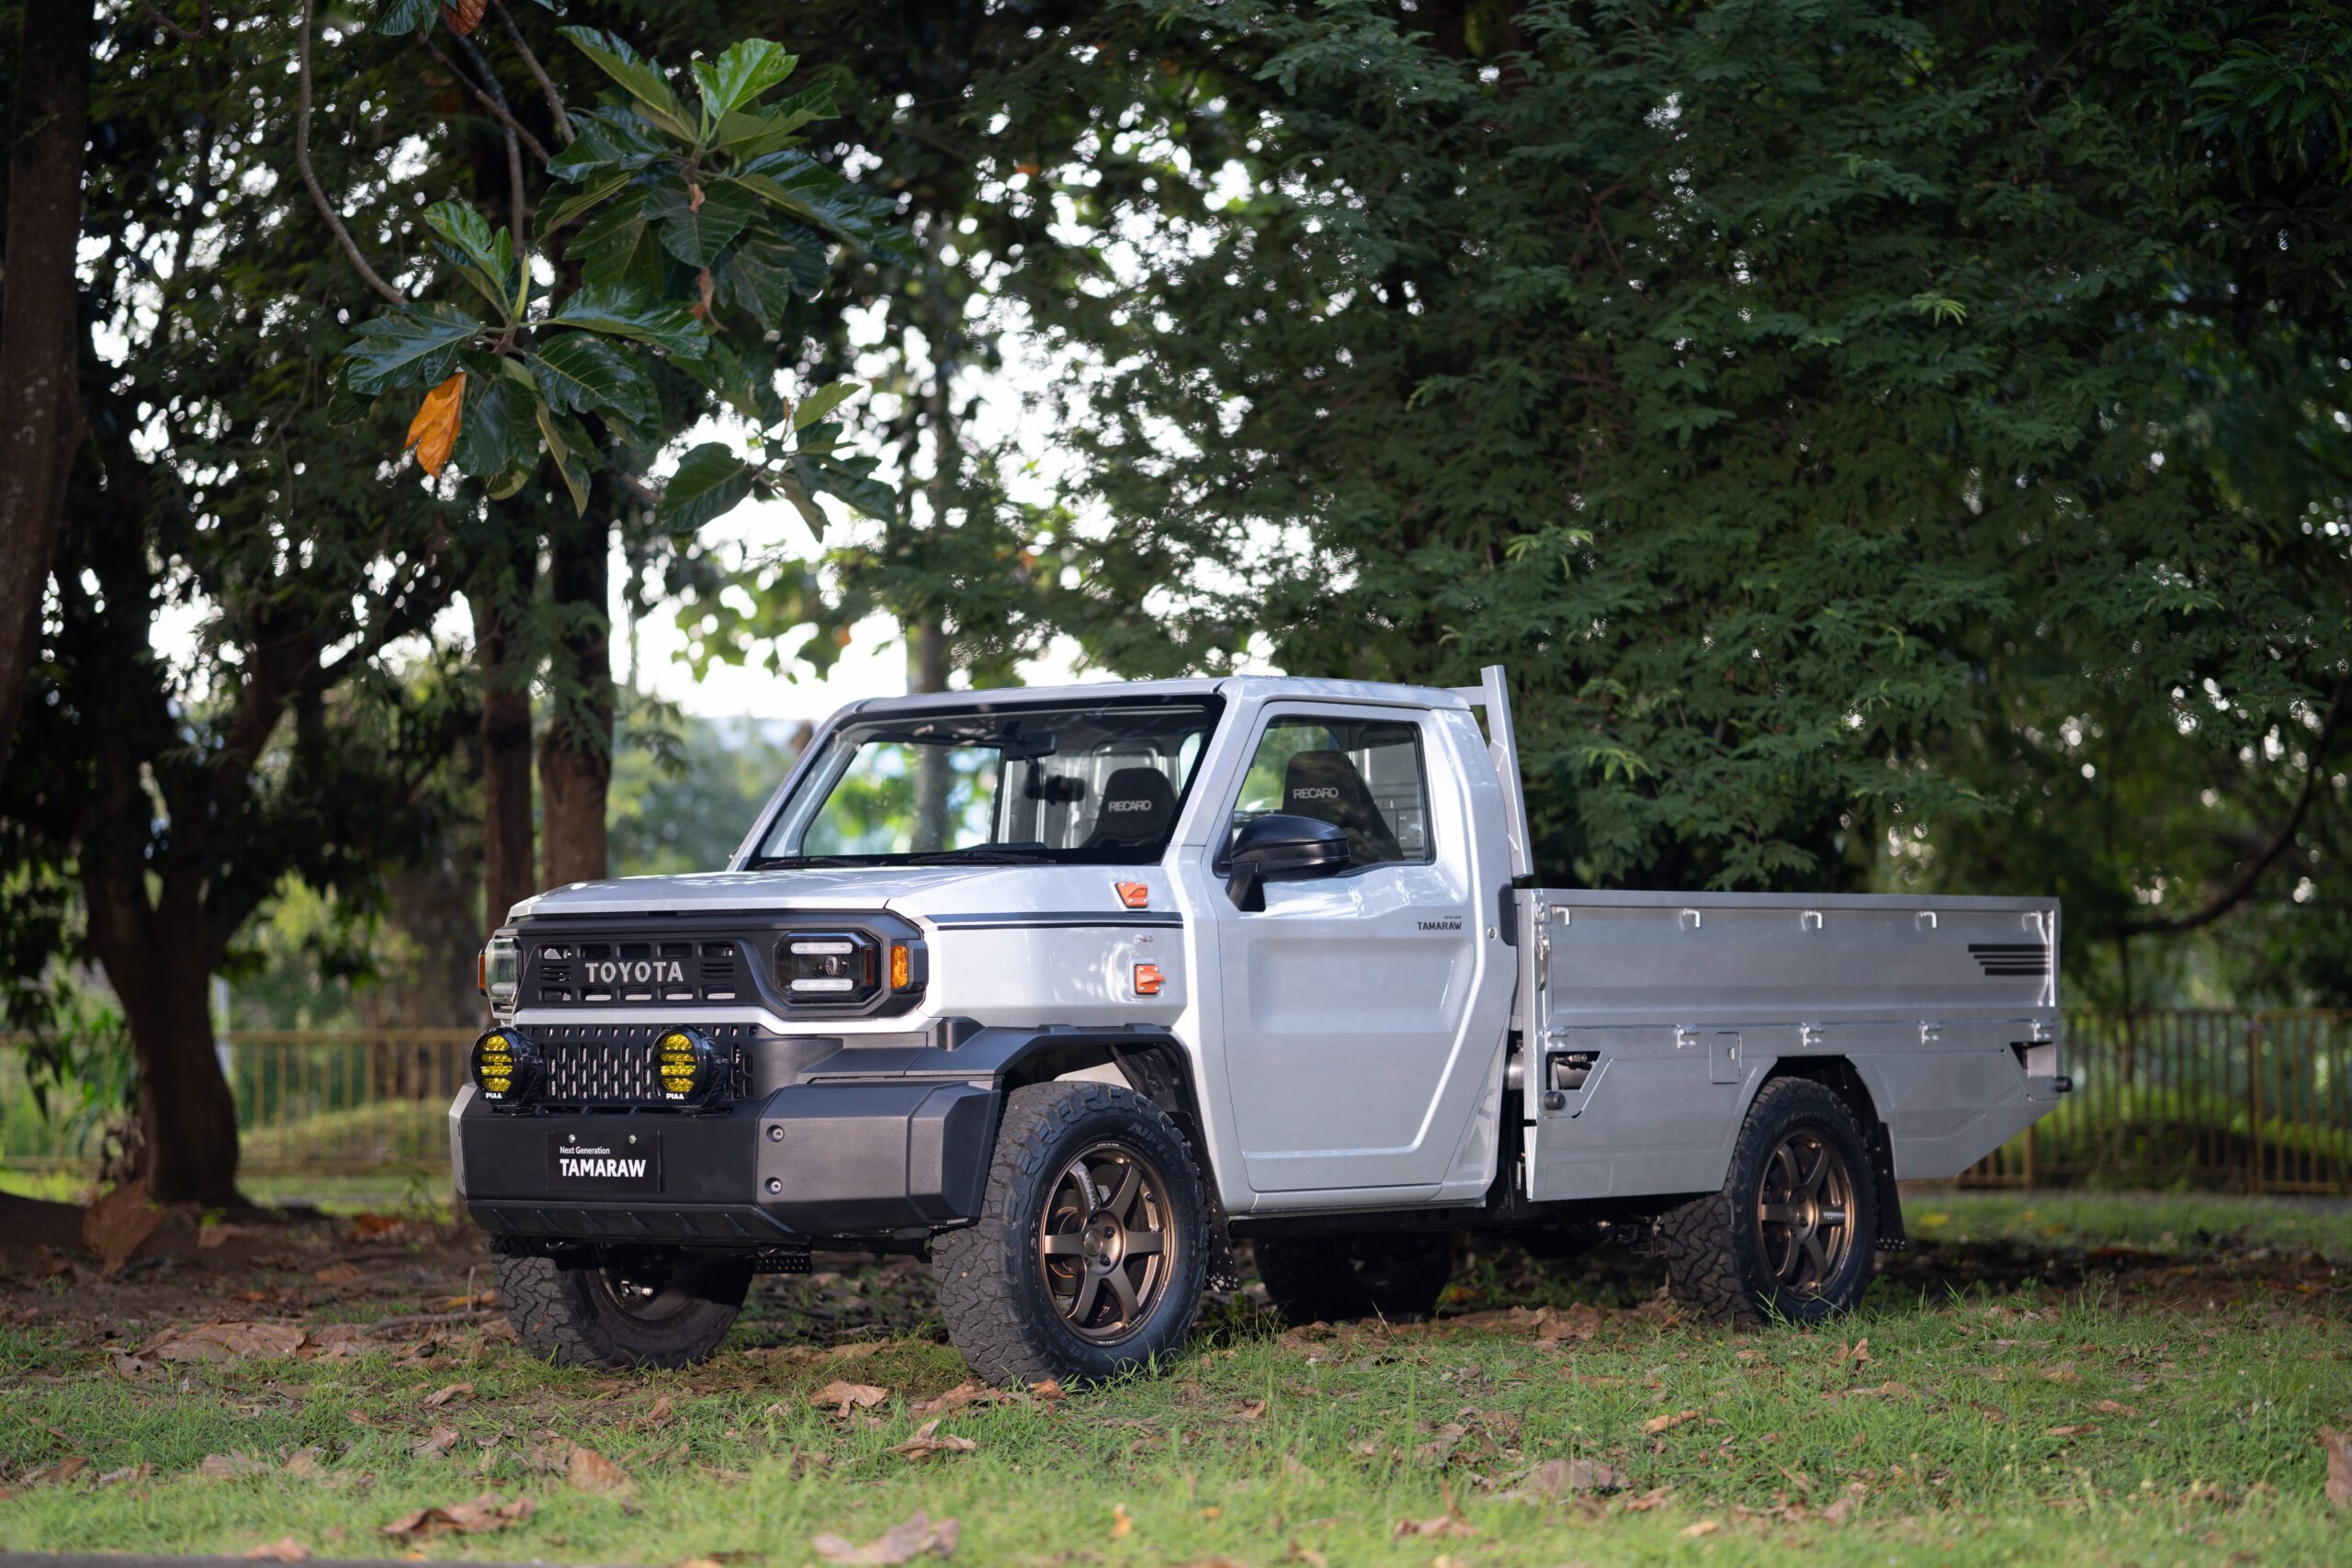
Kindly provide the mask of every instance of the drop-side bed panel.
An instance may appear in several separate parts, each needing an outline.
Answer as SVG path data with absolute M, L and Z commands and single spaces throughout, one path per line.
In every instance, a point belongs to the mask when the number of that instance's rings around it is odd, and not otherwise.
M 2048 1110 L 2059 1070 L 2055 963 L 2059 907 L 2049 899 L 1656 894 L 1543 889 L 1521 895 L 1529 1195 L 1541 1200 L 1704 1191 L 1721 1185 L 1738 1123 L 1758 1087 L 1782 1061 L 1840 1058 L 1854 1066 L 1889 1132 L 1898 1178 L 1954 1176 Z

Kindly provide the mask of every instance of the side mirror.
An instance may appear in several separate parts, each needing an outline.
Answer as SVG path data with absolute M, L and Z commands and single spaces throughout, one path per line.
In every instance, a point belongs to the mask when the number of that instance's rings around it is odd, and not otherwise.
M 1248 822 L 1237 833 L 1227 857 L 1230 869 L 1226 891 L 1237 908 L 1246 912 L 1262 911 L 1264 905 L 1262 884 L 1267 881 L 1299 880 L 1335 873 L 1349 864 L 1351 853 L 1345 831 L 1336 825 L 1300 816 L 1271 815 Z

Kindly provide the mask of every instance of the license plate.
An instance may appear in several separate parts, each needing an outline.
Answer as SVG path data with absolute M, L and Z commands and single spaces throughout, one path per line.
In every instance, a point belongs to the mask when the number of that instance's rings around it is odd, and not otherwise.
M 571 1132 L 548 1134 L 548 1175 L 557 1187 L 585 1190 L 660 1190 L 662 1183 L 660 1133 L 650 1130 L 632 1133 L 583 1134 Z

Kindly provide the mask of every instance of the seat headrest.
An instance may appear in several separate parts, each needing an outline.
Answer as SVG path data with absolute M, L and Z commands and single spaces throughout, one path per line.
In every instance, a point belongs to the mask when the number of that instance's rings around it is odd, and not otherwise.
M 1100 808 L 1089 843 L 1093 846 L 1141 844 L 1159 840 L 1171 829 L 1177 797 L 1172 784 L 1163 773 L 1150 767 L 1130 767 L 1114 770 L 1103 785 Z
M 1352 761 L 1344 752 L 1328 750 L 1301 751 L 1289 759 L 1285 771 L 1283 812 L 1335 825 L 1347 832 L 1353 862 L 1362 866 L 1402 859 L 1402 852 L 1368 785 Z

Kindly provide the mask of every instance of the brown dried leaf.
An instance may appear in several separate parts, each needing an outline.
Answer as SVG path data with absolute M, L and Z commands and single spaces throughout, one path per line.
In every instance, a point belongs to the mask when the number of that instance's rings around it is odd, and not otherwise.
M 1711 1518 L 1702 1518 L 1684 1528 L 1680 1534 L 1686 1538 L 1696 1538 L 1716 1533 L 1721 1528 L 1720 1522 Z
M 404 445 L 416 449 L 419 464 L 430 474 L 436 477 L 449 459 L 460 429 L 467 373 L 459 369 L 426 393 L 408 429 Z
M 2326 1474 L 2324 1495 L 2330 1506 L 2339 1511 L 2352 1510 L 2352 1443 L 2345 1433 L 2331 1426 L 2323 1426 L 2317 1431 L 2326 1460 Z
M 1855 1387 L 1826 1392 L 1823 1397 L 1827 1401 L 1844 1397 L 1881 1397 L 1889 1398 L 1912 1396 L 1916 1391 L 1908 1384 L 1891 1380 L 1878 1385 Z
M 1867 1337 L 1863 1337 L 1850 1346 L 1840 1344 L 1833 1358 L 1833 1365 L 1843 1366 L 1850 1365 L 1857 1370 L 1869 1363 L 1872 1359 L 1869 1353 Z
M 440 8 L 442 20 L 451 32 L 461 37 L 469 35 L 479 24 L 485 11 L 487 0 L 445 0 Z
M 348 1263 L 337 1263 L 313 1271 L 312 1277 L 315 1281 L 327 1284 L 337 1284 L 357 1281 L 364 1277 L 362 1270 L 356 1266 Z
M 945 1454 L 969 1452 L 978 1449 L 974 1439 L 953 1435 L 941 1436 L 937 1432 L 939 1419 L 934 1417 L 919 1427 L 908 1439 L 893 1448 L 892 1451 L 910 1461 L 923 1461 Z
M 825 1562 L 853 1568 L 893 1568 L 927 1553 L 945 1557 L 954 1553 L 959 1531 L 959 1521 L 953 1517 L 933 1521 L 920 1511 L 862 1547 L 831 1533 L 812 1537 L 810 1547 Z
M 2098 1429 L 2094 1423 L 2075 1423 L 2050 1427 L 2045 1435 L 2055 1438 L 2070 1438 L 2093 1434 Z
M 834 1381 L 811 1396 L 810 1403 L 837 1416 L 847 1416 L 852 1410 L 870 1408 L 884 1402 L 888 1396 L 888 1391 L 881 1386 Z
M 74 1479 L 90 1467 L 91 1461 L 85 1455 L 70 1455 L 49 1465 L 37 1468 L 21 1478 L 21 1483 L 26 1486 L 62 1484 Z
M 1060 1382 L 1054 1378 L 1030 1384 L 1029 1393 L 1037 1402 L 1047 1403 L 1062 1400 L 1065 1396 L 1065 1392 Z
M 438 1408 L 457 1400 L 469 1396 L 474 1391 L 474 1385 L 469 1382 L 458 1382 L 445 1386 L 427 1395 L 423 1402 L 425 1408 Z
M 437 1458 L 446 1456 L 459 1439 L 460 1433 L 453 1427 L 442 1426 L 435 1427 L 428 1437 L 413 1444 L 410 1450 L 413 1458 Z
M 1262 1418 L 1267 1409 L 1267 1401 L 1261 1399 L 1244 1402 L 1236 1408 L 1235 1413 L 1241 1420 L 1253 1421 Z
M 660 1427 L 671 1422 L 674 1413 L 673 1403 L 670 1395 L 664 1394 L 657 1398 L 656 1402 L 640 1419 L 639 1425 L 648 1427 Z
M 2101 1399 L 2094 1403 L 2093 1409 L 2104 1414 L 2125 1416 L 2136 1416 L 2141 1413 L 2137 1408 L 2111 1399 Z
M 1423 1520 L 1398 1519 L 1395 1531 L 1396 1538 L 1418 1537 L 1464 1537 L 1477 1534 L 1476 1529 L 1468 1523 L 1455 1501 L 1449 1483 L 1441 1479 L 1441 1494 L 1445 1510 L 1439 1516 Z
M 1114 1503 L 1111 1534 L 1114 1538 L 1124 1539 L 1132 1535 L 1135 1524 L 1122 1503 Z
M 634 1492 L 635 1483 L 622 1467 L 596 1451 L 574 1443 L 569 1450 L 566 1469 L 567 1480 L 574 1489 L 593 1495 L 627 1495 Z
M 1014 1391 L 989 1387 L 967 1382 L 932 1399 L 910 1405 L 910 1414 L 921 1417 L 943 1416 L 969 1405 L 1028 1402 L 1029 1395 Z
M 418 1509 L 379 1529 L 383 1535 L 405 1541 L 422 1540 L 450 1533 L 471 1534 L 485 1533 L 522 1523 L 531 1517 L 534 1506 L 527 1496 L 507 1505 L 496 1494 L 488 1494 L 464 1503 Z
M 2079 1383 L 2081 1380 L 2079 1373 L 2068 1363 L 2043 1371 L 2041 1375 L 2043 1381 L 2055 1383 L 2069 1384 Z
M 165 1361 L 234 1361 L 243 1359 L 276 1359 L 293 1356 L 304 1344 L 306 1337 L 300 1326 L 261 1323 L 213 1323 L 185 1330 L 168 1331 L 141 1348 L 140 1355 Z
M 241 1554 L 246 1560 L 288 1562 L 305 1561 L 311 1555 L 310 1549 L 289 1535 L 271 1543 L 256 1546 Z
M 132 1258 L 164 1221 L 164 1212 L 150 1203 L 147 1186 L 142 1179 L 119 1184 L 92 1203 L 83 1213 L 82 1234 L 85 1246 L 99 1258 L 102 1273 L 112 1275 Z
M 1653 1417 L 1644 1423 L 1643 1430 L 1645 1435 L 1656 1435 L 1699 1419 L 1702 1413 L 1697 1409 L 1688 1409 Z
M 1504 1496 L 1527 1501 L 1550 1501 L 1575 1495 L 1624 1491 L 1629 1482 L 1623 1472 L 1596 1460 L 1581 1458 L 1569 1460 L 1551 1459 L 1535 1465 L 1522 1477 L 1521 1485 Z

